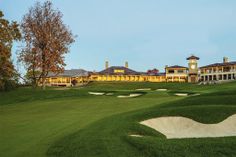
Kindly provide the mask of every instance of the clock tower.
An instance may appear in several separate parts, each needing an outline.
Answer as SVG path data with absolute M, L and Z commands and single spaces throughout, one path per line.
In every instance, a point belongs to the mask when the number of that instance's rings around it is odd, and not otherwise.
M 197 63 L 199 59 L 199 58 L 193 55 L 187 58 L 188 62 L 189 60 L 188 67 L 189 68 L 188 75 L 188 82 L 193 83 L 197 83 L 199 79 L 198 78 L 198 63 Z

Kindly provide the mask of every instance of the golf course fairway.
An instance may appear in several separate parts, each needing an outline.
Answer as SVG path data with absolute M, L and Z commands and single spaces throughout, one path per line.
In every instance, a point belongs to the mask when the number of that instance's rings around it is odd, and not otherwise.
M 103 83 L 91 83 L 83 87 L 75 87 L 64 90 L 53 87 L 49 87 L 45 90 L 22 87 L 12 91 L 0 93 L 0 157 L 180 157 L 184 156 L 189 157 L 231 157 L 236 156 L 236 136 L 227 137 L 167 139 L 165 135 L 149 127 L 140 124 L 141 121 L 161 117 L 185 117 L 200 123 L 209 124 L 218 124 L 236 113 L 236 82 L 213 85 L 202 85 L 183 83 L 137 83 L 127 82 L 119 83 L 109 82 Z M 128 96 L 134 94 L 139 95 L 135 97 L 120 98 L 117 96 Z M 105 93 L 101 95 L 94 95 L 88 93 Z M 136 90 L 138 89 L 151 89 L 149 90 Z M 182 94 L 186 96 L 177 96 Z

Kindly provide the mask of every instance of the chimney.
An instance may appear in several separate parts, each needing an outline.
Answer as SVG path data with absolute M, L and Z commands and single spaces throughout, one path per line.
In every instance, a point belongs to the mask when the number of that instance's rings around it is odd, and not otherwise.
M 224 57 L 223 59 L 223 63 L 228 63 L 229 62 L 229 58 L 228 57 Z
M 109 67 L 109 62 L 107 60 L 105 63 L 105 69 L 108 69 Z
M 165 65 L 165 72 L 167 72 L 167 70 L 166 70 L 168 67 L 168 65 Z
M 128 68 L 128 62 L 126 60 L 125 65 L 125 67 Z

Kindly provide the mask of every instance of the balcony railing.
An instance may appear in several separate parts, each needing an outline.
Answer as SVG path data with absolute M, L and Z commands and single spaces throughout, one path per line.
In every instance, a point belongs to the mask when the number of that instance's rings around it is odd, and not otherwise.
M 221 71 L 223 70 L 215 71 L 201 71 L 201 74 L 212 74 L 219 73 L 223 73 L 236 72 L 236 69 L 233 69 L 229 70 L 225 70 Z

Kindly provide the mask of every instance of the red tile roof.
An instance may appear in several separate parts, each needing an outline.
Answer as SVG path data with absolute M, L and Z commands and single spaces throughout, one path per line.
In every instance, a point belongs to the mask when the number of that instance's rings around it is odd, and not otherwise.
M 114 66 L 110 67 L 104 70 L 99 72 L 99 74 L 106 75 L 139 75 L 140 73 L 141 72 L 137 72 L 128 68 L 121 66 Z M 120 72 L 115 72 L 115 70 L 122 70 L 125 72 L 118 73 Z
M 220 63 L 216 63 L 204 66 L 200 67 L 201 68 L 215 67 L 221 66 L 225 66 L 236 65 L 236 61 L 232 61 L 234 62 Z
M 165 67 L 167 68 L 182 68 L 180 69 L 185 68 L 187 69 L 187 67 L 176 65 L 172 66 Z

